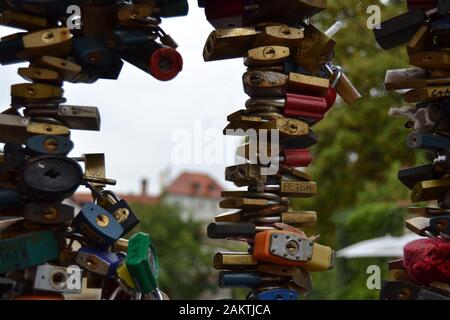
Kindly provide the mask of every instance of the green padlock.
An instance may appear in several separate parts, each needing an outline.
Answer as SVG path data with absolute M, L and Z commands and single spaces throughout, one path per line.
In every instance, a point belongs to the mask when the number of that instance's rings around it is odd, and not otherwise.
M 166 18 L 170 17 L 185 16 L 188 14 L 189 10 L 189 5 L 187 1 L 185 0 L 159 0 L 158 3 L 159 10 L 160 16 Z
M 59 249 L 57 240 L 54 233 L 49 230 L 32 233 L 0 241 L 0 274 L 17 270 L 21 270 L 50 261 L 55 260 L 59 258 Z
M 149 235 L 144 233 L 137 233 L 130 238 L 129 240 L 127 256 L 125 262 L 128 271 L 135 284 L 136 289 L 143 294 L 149 294 L 158 287 L 159 267 L 158 257 L 152 243 L 152 241 Z

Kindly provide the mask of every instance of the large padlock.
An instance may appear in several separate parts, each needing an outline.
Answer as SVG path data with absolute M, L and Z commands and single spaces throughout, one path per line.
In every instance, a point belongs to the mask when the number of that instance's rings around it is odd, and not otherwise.
M 0 240 L 0 252 L 2 253 L 0 256 L 0 274 L 28 268 L 37 265 L 58 259 L 59 255 L 59 245 L 55 234 L 51 230 L 46 230 L 18 236 L 18 237 L 8 239 Z
M 108 212 L 99 206 L 92 203 L 88 203 L 83 206 L 80 212 L 73 221 L 73 225 L 76 231 L 78 231 L 85 237 L 87 241 L 96 244 L 111 245 L 120 238 L 123 233 L 123 229 L 119 222 Z
M 25 196 L 30 200 L 41 201 L 47 201 L 69 198 L 77 189 L 81 185 L 83 176 L 82 170 L 79 164 L 74 160 L 67 158 L 55 156 L 38 156 L 27 161 L 22 168 L 22 188 L 25 192 Z
M 130 238 L 129 240 L 127 256 L 125 260 L 125 264 L 137 290 L 143 294 L 149 294 L 158 287 L 159 269 L 159 260 L 152 242 L 152 240 L 148 234 L 141 233 L 137 233 Z

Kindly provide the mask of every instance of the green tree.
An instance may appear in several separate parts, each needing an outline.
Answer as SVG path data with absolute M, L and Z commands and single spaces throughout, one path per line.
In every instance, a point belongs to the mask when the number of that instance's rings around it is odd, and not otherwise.
M 162 290 L 168 294 L 171 299 L 196 299 L 207 290 L 215 289 L 216 284 L 208 280 L 212 278 L 211 258 L 212 254 L 207 247 L 202 245 L 202 224 L 198 222 L 191 220 L 186 221 L 182 220 L 178 208 L 165 205 L 146 206 L 137 204 L 133 204 L 133 209 L 139 217 L 142 222 L 132 232 L 144 232 L 150 234 L 155 244 L 160 263 L 160 286 Z

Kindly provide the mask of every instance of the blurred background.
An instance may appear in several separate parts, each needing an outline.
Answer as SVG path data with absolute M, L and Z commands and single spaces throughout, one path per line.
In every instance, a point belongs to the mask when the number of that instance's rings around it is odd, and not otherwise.
M 233 297 L 242 298 L 244 291 L 217 290 L 217 277 L 212 268 L 212 255 L 218 248 L 231 249 L 233 244 L 207 240 L 205 233 L 206 226 L 219 211 L 220 190 L 236 188 L 224 181 L 224 167 L 234 164 L 234 153 L 240 139 L 222 136 L 227 115 L 243 107 L 246 98 L 243 92 L 241 79 L 244 69 L 241 59 L 204 63 L 202 57 L 204 41 L 212 30 L 196 1 L 189 1 L 191 9 L 188 17 L 164 20 L 162 27 L 178 41 L 185 63 L 184 70 L 179 77 L 168 83 L 160 83 L 127 63 L 118 81 L 100 81 L 92 85 L 65 85 L 69 105 L 99 106 L 102 117 L 102 132 L 74 132 L 72 136 L 77 148 L 70 155 L 77 156 L 83 153 L 106 153 L 108 178 L 118 179 L 118 184 L 112 189 L 129 201 L 142 220 L 138 230 L 152 234 L 162 264 L 161 287 L 173 299 L 216 299 Z M 399 168 L 421 163 L 423 155 L 414 153 L 405 146 L 406 131 L 402 120 L 387 117 L 389 108 L 401 105 L 401 94 L 387 94 L 383 88 L 385 70 L 407 67 L 407 56 L 404 48 L 384 52 L 376 45 L 372 32 L 366 26 L 369 5 L 380 5 L 382 21 L 406 11 L 406 1 L 387 1 L 329 0 L 329 10 L 314 18 L 314 23 L 324 31 L 339 19 L 346 25 L 334 38 L 337 42 L 335 62 L 341 65 L 365 98 L 349 108 L 339 103 L 316 128 L 321 140 L 312 150 L 315 159 L 308 171 L 318 184 L 318 195 L 311 199 L 296 201 L 293 209 L 318 211 L 318 226 L 304 231 L 309 235 L 320 234 L 320 243 L 331 246 L 339 252 L 336 268 L 331 271 L 313 275 L 314 289 L 305 299 L 377 299 L 380 291 L 367 288 L 367 268 L 372 265 L 381 266 L 383 280 L 388 278 L 386 261 L 401 254 L 401 240 L 391 237 L 403 237 L 406 232 L 403 225 L 409 200 L 409 193 L 396 178 Z M 2 68 L 0 82 L 0 103 L 9 105 L 9 85 L 21 82 L 15 65 Z M 79 206 L 91 199 L 85 190 L 80 190 L 71 200 Z M 12 33 L 12 29 L 0 28 L 1 36 Z

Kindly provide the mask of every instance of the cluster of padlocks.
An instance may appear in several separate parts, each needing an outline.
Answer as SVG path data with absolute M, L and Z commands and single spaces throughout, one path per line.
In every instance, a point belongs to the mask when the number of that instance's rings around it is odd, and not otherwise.
M 311 128 L 321 120 L 334 104 L 338 93 L 348 105 L 361 97 L 340 68 L 333 63 L 335 41 L 331 38 L 339 28 L 339 22 L 324 33 L 311 23 L 311 17 L 327 8 L 327 1 L 272 1 L 206 0 L 199 3 L 204 8 L 208 20 L 215 29 L 209 37 L 204 49 L 204 61 L 243 58 L 247 70 L 243 76 L 244 91 L 250 97 L 245 104 L 245 108 L 228 116 L 229 123 L 223 134 L 247 137 L 244 143 L 237 149 L 237 156 L 245 161 L 226 169 L 226 180 L 232 182 L 238 187 L 246 187 L 247 191 L 223 191 L 220 208 L 236 210 L 219 215 L 208 227 L 208 236 L 213 239 L 230 239 L 244 242 L 249 246 L 247 252 L 218 252 L 214 258 L 214 267 L 220 271 L 219 286 L 225 288 L 250 288 L 248 299 L 263 300 L 296 300 L 300 294 L 310 291 L 312 287 L 310 273 L 329 270 L 334 266 L 334 251 L 329 247 L 318 244 L 315 237 L 307 237 L 301 228 L 315 225 L 317 221 L 316 211 L 291 211 L 291 198 L 303 198 L 315 196 L 317 189 L 316 184 L 308 174 L 301 170 L 311 164 L 312 158 L 309 148 L 318 142 L 318 137 Z
M 86 289 L 101 289 L 102 299 L 163 299 L 168 298 L 158 288 L 158 260 L 149 235 L 142 233 L 133 234 L 127 241 L 123 238 L 140 222 L 126 201 L 106 189 L 106 185 L 112 185 L 116 182 L 105 177 L 105 160 L 103 154 L 86 154 L 81 157 L 68 157 L 74 145 L 70 138 L 70 130 L 88 130 L 95 131 L 100 129 L 100 117 L 97 107 L 65 105 L 62 88 L 64 81 L 75 83 L 91 83 L 99 79 L 118 79 L 124 60 L 163 81 L 173 79 L 182 68 L 182 59 L 176 50 L 177 44 L 160 28 L 161 18 L 188 14 L 188 5 L 186 0 L 125 1 L 119 0 L 11 0 L 0 2 L 0 25 L 23 30 L 0 40 L 0 64 L 29 62 L 29 66 L 19 69 L 18 74 L 28 82 L 14 85 L 11 89 L 11 107 L 0 114 L 0 142 L 5 144 L 0 157 L 0 299 L 63 299 L 69 296 L 84 294 Z M 70 197 L 81 185 L 91 189 L 93 199 L 78 211 L 62 201 Z M 73 12 L 66 9 L 74 5 L 81 10 L 82 23 L 70 20 Z
M 406 13 L 383 22 L 375 32 L 376 39 L 381 47 L 387 50 L 407 44 L 407 51 L 412 68 L 393 70 L 389 70 L 386 75 L 385 85 L 387 90 L 404 90 L 403 97 L 408 106 L 391 109 L 390 114 L 407 118 L 406 128 L 412 131 L 407 137 L 407 144 L 410 148 L 427 151 L 430 164 L 399 170 L 398 179 L 412 191 L 411 200 L 416 203 L 437 201 L 438 206 L 418 207 L 409 207 L 409 212 L 416 217 L 406 221 L 406 227 L 418 235 L 429 238 L 412 242 L 404 247 L 404 258 L 389 263 L 392 280 L 384 284 L 381 294 L 381 299 L 400 300 L 448 300 L 450 295 L 448 267 L 449 260 L 450 214 L 450 180 L 448 176 L 450 165 L 450 56 L 449 52 L 450 2 L 443 0 L 408 0 Z

